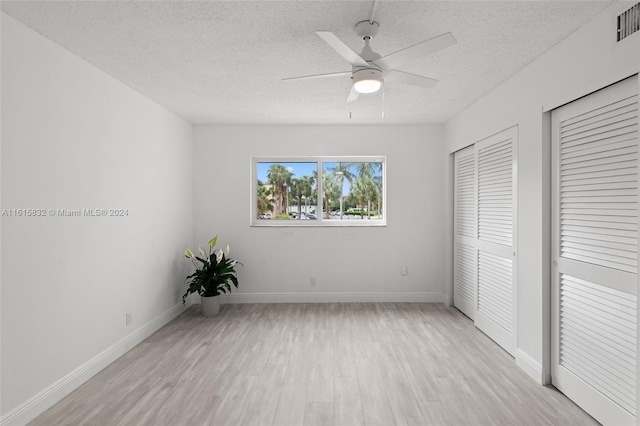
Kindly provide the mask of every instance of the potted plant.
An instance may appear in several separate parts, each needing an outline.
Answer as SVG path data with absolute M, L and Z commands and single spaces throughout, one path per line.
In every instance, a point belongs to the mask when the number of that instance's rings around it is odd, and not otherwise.
M 185 256 L 190 259 L 196 268 L 196 271 L 185 278 L 189 288 L 183 296 L 183 304 L 188 296 L 192 293 L 198 292 L 201 297 L 201 308 L 203 316 L 213 316 L 218 314 L 220 305 L 220 299 L 218 296 L 223 293 L 231 292 L 231 284 L 238 288 L 238 281 L 236 275 L 235 266 L 241 263 L 228 257 L 229 255 L 229 246 L 223 251 L 222 249 L 214 250 L 217 240 L 217 235 L 208 242 L 208 254 L 199 246 L 197 256 L 187 247 L 185 251 Z

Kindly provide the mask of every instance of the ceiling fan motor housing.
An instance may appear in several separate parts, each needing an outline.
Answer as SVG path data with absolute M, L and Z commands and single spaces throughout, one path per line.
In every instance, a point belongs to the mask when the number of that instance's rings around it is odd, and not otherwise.
M 364 20 L 357 23 L 354 28 L 355 33 L 360 37 L 364 39 L 365 37 L 374 38 L 378 31 L 379 27 L 379 23 L 375 21 Z

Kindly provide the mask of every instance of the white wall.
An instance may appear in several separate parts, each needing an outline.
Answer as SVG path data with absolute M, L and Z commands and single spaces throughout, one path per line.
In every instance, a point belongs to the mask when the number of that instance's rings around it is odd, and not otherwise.
M 155 326 L 169 314 L 178 310 L 187 264 L 182 257 L 184 246 L 192 242 L 192 127 L 193 126 L 2 13 L 2 164 L 2 209 L 128 209 L 127 217 L 2 217 L 2 344 L 1 413 L 5 421 L 25 422 L 69 384 L 60 380 L 144 327 Z M 133 312 L 133 324 L 125 328 L 125 312 Z
M 195 191 L 194 196 L 195 240 L 203 245 L 216 233 L 222 246 L 230 243 L 232 254 L 246 265 L 239 269 L 240 287 L 230 301 L 313 301 L 420 300 L 442 301 L 444 289 L 445 232 L 442 225 L 444 221 L 444 148 L 442 128 L 437 126 L 195 126 Z M 250 156 L 279 156 L 387 155 L 387 227 L 334 227 L 328 228 L 250 227 Z M 317 287 L 311 287 L 308 280 L 312 276 L 317 278 Z M 401 266 L 408 266 L 408 276 L 400 276 Z
M 518 290 L 518 363 L 539 380 L 548 379 L 550 359 L 549 337 L 550 259 L 550 136 L 549 113 L 543 113 L 543 107 L 555 107 L 638 72 L 640 68 L 640 38 L 636 35 L 619 43 L 615 43 L 615 16 L 635 3 L 614 4 L 596 18 L 540 57 L 446 124 L 445 128 L 448 154 L 513 125 L 518 125 L 518 242 L 517 246 Z M 449 257 L 448 266 L 453 263 Z M 450 228 L 448 238 L 452 238 Z

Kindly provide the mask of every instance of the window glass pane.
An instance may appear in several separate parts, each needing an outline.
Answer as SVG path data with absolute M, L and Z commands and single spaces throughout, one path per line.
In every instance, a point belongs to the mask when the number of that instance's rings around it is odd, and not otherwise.
M 257 162 L 257 186 L 256 211 L 258 220 L 317 220 L 317 162 Z
M 322 198 L 323 208 L 323 219 L 328 220 L 343 220 L 382 219 L 383 185 L 383 171 L 382 162 L 323 162 L 323 194 Z

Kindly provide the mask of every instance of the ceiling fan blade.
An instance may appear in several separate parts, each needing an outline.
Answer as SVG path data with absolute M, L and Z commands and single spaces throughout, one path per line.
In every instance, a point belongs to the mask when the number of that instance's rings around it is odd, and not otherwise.
M 347 99 L 348 104 L 349 103 L 357 100 L 359 96 L 359 94 L 352 86 L 351 89 L 351 90 Z
M 441 35 L 401 50 L 383 57 L 373 62 L 379 66 L 384 70 L 392 69 L 417 59 L 428 54 L 433 53 L 444 48 L 454 45 L 457 41 L 451 33 L 446 33 Z
M 291 80 L 310 79 L 323 78 L 341 76 L 351 75 L 353 73 L 350 71 L 346 71 L 344 72 L 340 72 L 328 73 L 311 75 L 294 77 L 284 78 L 281 80 L 286 81 Z
M 401 83 L 409 85 L 422 87 L 426 88 L 430 88 L 437 84 L 439 80 L 432 79 L 427 77 L 421 76 L 414 74 L 403 72 L 396 70 L 390 70 L 384 74 L 384 82 Z
M 369 66 L 367 62 L 349 47 L 330 31 L 316 31 L 316 34 L 319 36 L 328 44 L 348 62 L 353 66 Z

